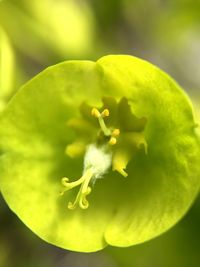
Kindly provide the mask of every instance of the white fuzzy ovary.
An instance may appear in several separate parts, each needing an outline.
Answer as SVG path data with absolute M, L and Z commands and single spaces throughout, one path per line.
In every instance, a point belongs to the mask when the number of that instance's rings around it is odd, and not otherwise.
M 97 145 L 92 144 L 87 147 L 87 148 L 84 159 L 84 168 L 83 173 L 84 173 L 89 169 L 92 171 L 93 175 L 93 179 L 97 179 L 102 178 L 105 173 L 107 172 L 111 165 L 112 161 L 112 153 L 107 151 L 105 147 L 104 146 L 100 147 L 95 146 Z

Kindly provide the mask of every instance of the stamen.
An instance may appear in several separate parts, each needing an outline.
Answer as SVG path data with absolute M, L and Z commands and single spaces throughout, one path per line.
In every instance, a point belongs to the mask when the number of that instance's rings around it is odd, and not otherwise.
M 119 136 L 120 132 L 120 130 L 118 129 L 114 129 L 112 133 L 112 136 L 115 137 Z
M 108 117 L 109 115 L 109 111 L 108 109 L 104 109 L 102 113 L 101 113 L 97 110 L 99 109 L 93 108 L 91 112 L 91 115 L 97 118 L 99 122 L 100 127 L 103 132 L 105 136 L 110 136 L 111 134 L 111 130 L 108 128 L 107 127 L 105 123 L 103 118 Z
M 110 116 L 109 115 L 109 110 L 108 109 L 104 109 L 102 113 L 101 114 L 102 118 Z
M 68 203 L 68 208 L 72 210 L 73 209 L 75 209 L 78 204 L 82 209 L 87 209 L 89 205 L 89 203 L 86 198 L 86 196 L 90 194 L 91 190 L 91 189 L 89 186 L 89 184 L 93 176 L 91 169 L 88 169 L 83 175 L 81 178 L 74 182 L 69 182 L 69 179 L 65 177 L 61 179 L 62 184 L 65 188 L 61 193 L 61 195 L 65 194 L 63 193 L 81 184 L 81 186 L 74 202 L 73 203 L 71 202 Z
M 117 143 L 117 139 L 115 137 L 111 137 L 108 143 L 111 145 L 115 145 Z
M 91 112 L 91 115 L 97 118 L 98 118 L 102 115 L 101 114 L 98 110 L 99 109 L 93 108 Z
M 118 129 L 114 129 L 111 135 L 111 137 L 108 143 L 111 145 L 115 145 L 117 142 L 117 138 L 115 137 L 119 136 L 120 132 L 120 130 Z

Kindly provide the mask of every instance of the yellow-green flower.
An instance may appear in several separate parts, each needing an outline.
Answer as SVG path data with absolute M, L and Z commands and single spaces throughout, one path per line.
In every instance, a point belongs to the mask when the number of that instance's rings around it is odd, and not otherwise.
M 146 241 L 164 232 L 177 222 L 189 208 L 198 192 L 200 181 L 199 177 L 200 171 L 198 162 L 200 155 L 199 140 L 196 133 L 197 126 L 190 101 L 184 92 L 170 77 L 154 66 L 140 59 L 129 56 L 106 56 L 96 62 L 86 61 L 68 61 L 47 69 L 23 86 L 10 102 L 0 118 L 0 184 L 2 193 L 9 206 L 32 231 L 48 242 L 67 249 L 86 252 L 97 251 L 108 245 L 119 246 L 129 246 Z

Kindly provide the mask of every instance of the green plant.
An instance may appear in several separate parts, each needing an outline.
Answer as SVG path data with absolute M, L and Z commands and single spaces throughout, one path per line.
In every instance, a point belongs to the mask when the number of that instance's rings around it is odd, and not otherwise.
M 156 67 L 145 61 L 131 56 L 106 56 L 96 62 L 86 61 L 68 61 L 48 68 L 23 86 L 10 102 L 0 118 L 0 147 L 1 151 L 0 166 L 0 185 L 2 193 L 9 206 L 32 231 L 48 242 L 67 249 L 86 252 L 97 251 L 108 245 L 119 246 L 129 246 L 143 242 L 159 235 L 174 225 L 185 213 L 191 205 L 199 190 L 199 159 L 200 153 L 199 140 L 196 133 L 197 126 L 190 101 L 181 88 L 167 75 Z
M 4 109 L 6 103 L 10 96 L 12 92 L 14 76 L 14 72 L 15 60 L 13 51 L 8 37 L 2 27 L 0 27 L 0 111 Z

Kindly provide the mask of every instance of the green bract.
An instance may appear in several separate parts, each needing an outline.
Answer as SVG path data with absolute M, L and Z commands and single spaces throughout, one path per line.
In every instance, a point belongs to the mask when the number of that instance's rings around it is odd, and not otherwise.
M 0 147 L 1 151 L 0 166 L 0 184 L 3 196 L 10 207 L 31 230 L 45 240 L 60 247 L 77 251 L 89 252 L 99 250 L 109 244 L 116 246 L 129 246 L 143 242 L 161 234 L 177 222 L 189 208 L 198 192 L 200 181 L 199 177 L 200 169 L 198 162 L 200 155 L 199 141 L 196 134 L 196 124 L 189 99 L 172 79 L 156 67 L 140 59 L 129 56 L 106 56 L 96 62 L 86 61 L 68 61 L 47 69 L 23 86 L 10 102 L 0 118 Z
M 14 76 L 14 60 L 14 54 L 8 38 L 6 34 L 3 29 L 3 28 L 0 27 L 0 111 L 3 110 L 13 90 Z

